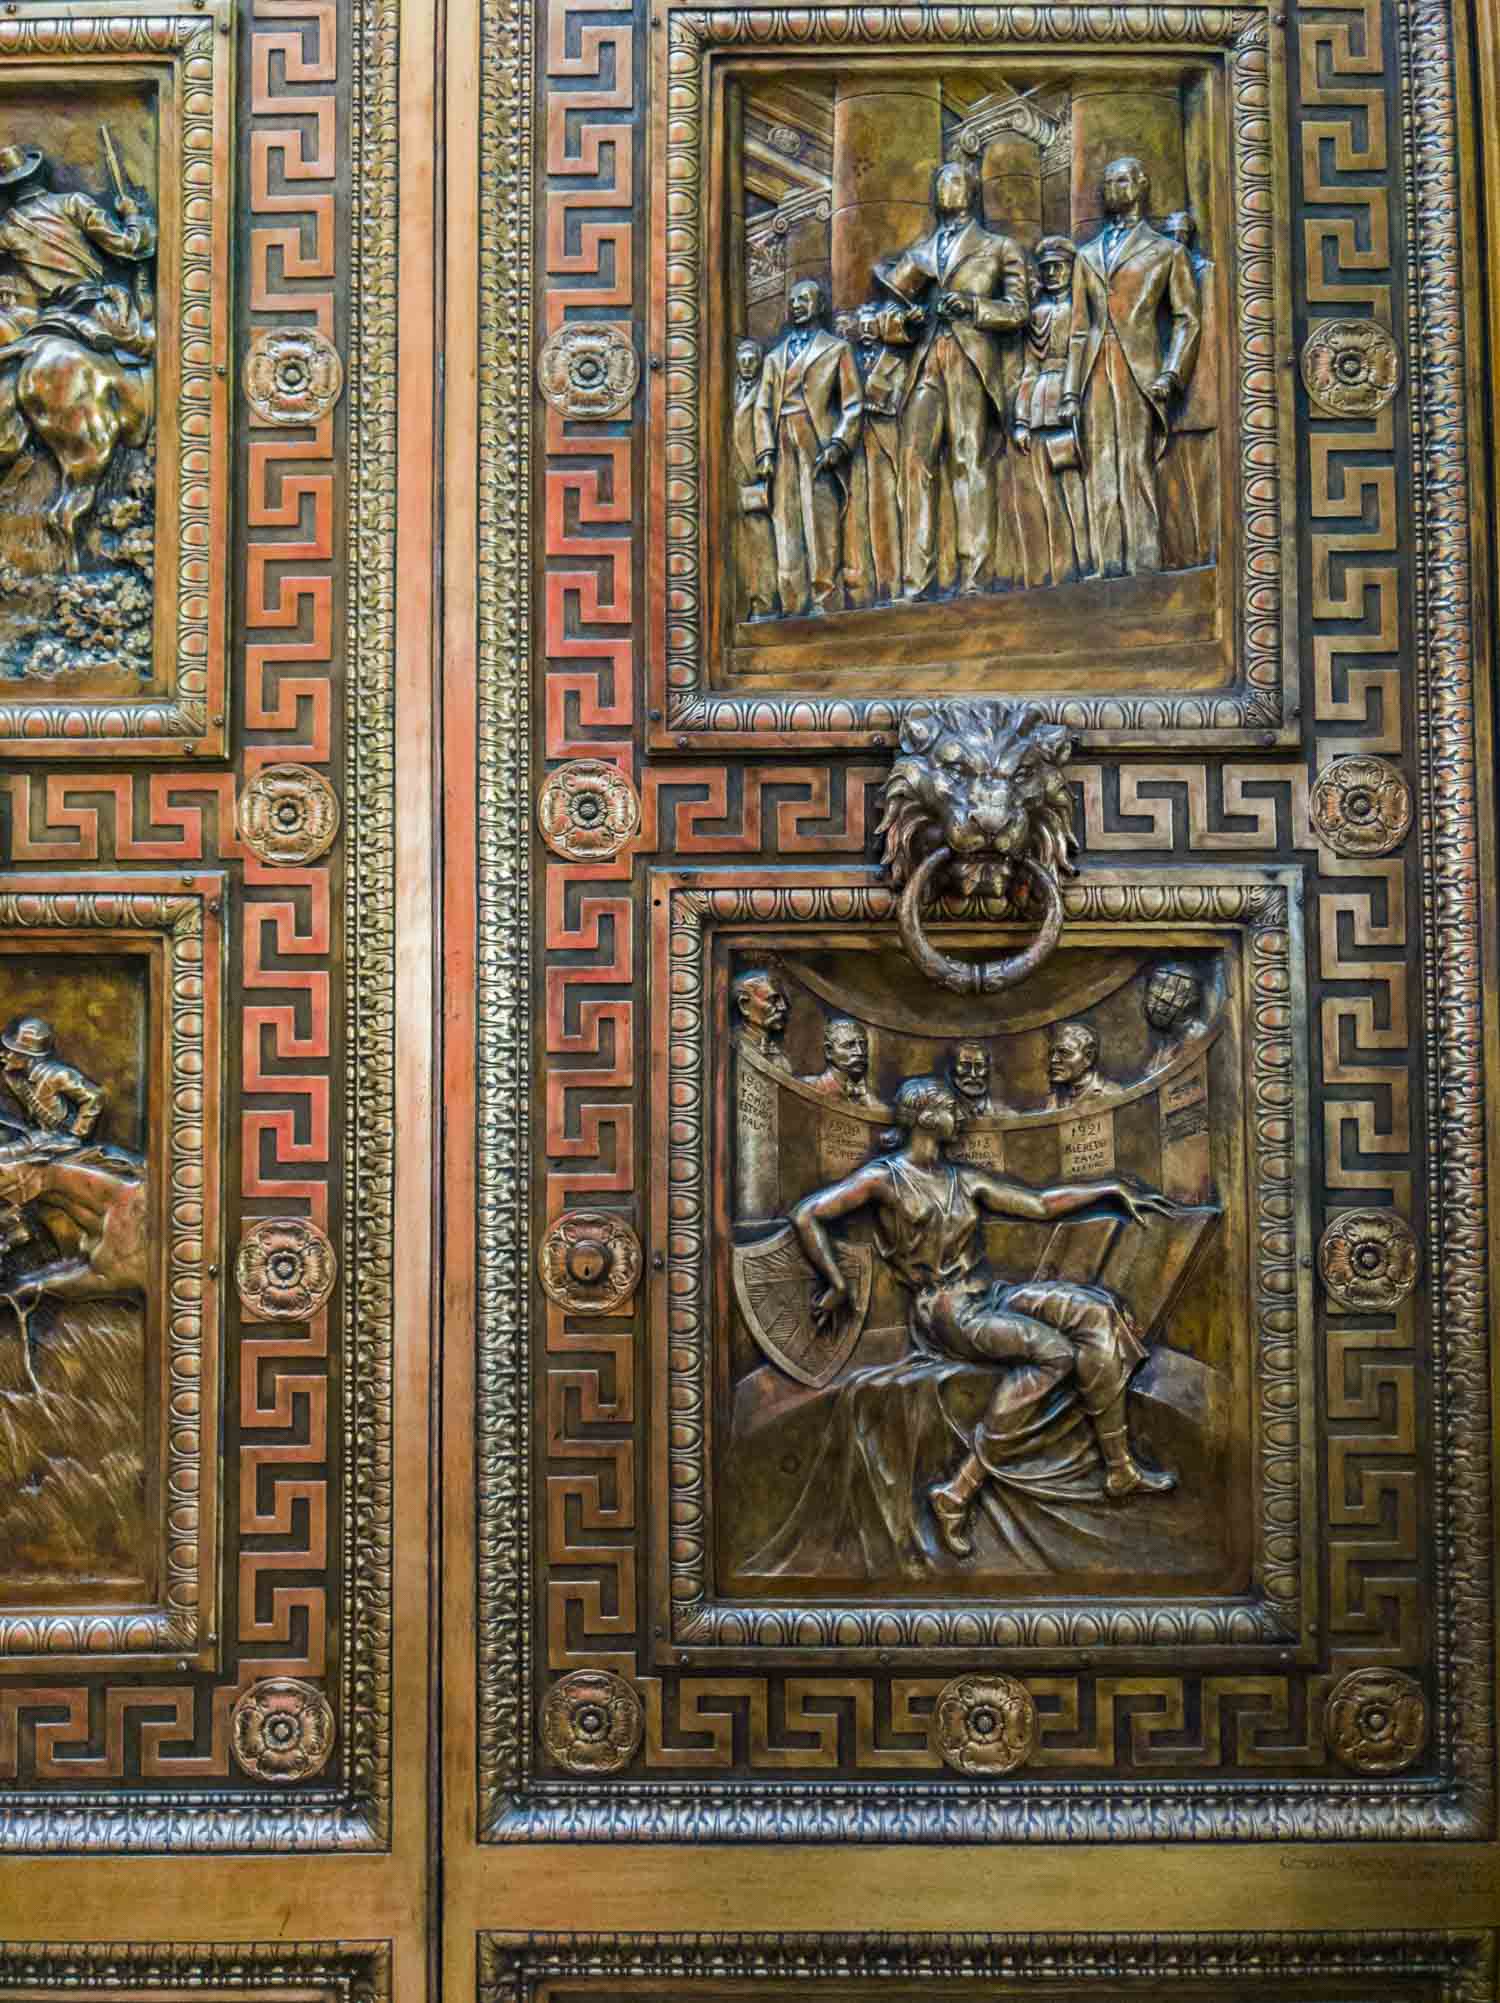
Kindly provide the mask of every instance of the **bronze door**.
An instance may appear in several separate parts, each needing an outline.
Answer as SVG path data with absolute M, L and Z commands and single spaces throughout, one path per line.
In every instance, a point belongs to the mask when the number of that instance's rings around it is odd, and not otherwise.
M 17 0 L 0 24 L 0 1993 L 561 1999 L 1022 2003 L 1485 2003 L 1497 1994 L 1491 1325 L 1493 411 L 1496 47 L 1489 8 L 1420 0 L 1253 6 L 806 7 L 274 0 Z
M 1488 417 L 1472 374 L 1488 311 L 1477 241 L 1475 12 L 1422 7 L 705 8 L 655 5 L 454 13 L 446 355 L 465 413 L 445 457 L 448 1082 L 445 1461 L 475 1492 L 447 1521 L 447 1967 L 491 1992 L 733 1995 L 974 1989 L 1017 1997 L 1493 1993 L 1492 1659 L 1484 1110 L 1489 628 L 1482 514 Z
M 434 22 L 376 1 L 327 6 L 205 0 L 177 11 L 110 3 L 17 8 L 0 22 L 1 647 L 4 1258 L 0 1417 L 0 1985 L 9 1993 L 416 1995 L 428 1978 L 428 1456 L 432 1006 L 429 787 L 434 399 L 430 365 L 398 385 L 398 355 L 431 356 L 435 321 L 431 179 L 408 168 L 433 155 Z

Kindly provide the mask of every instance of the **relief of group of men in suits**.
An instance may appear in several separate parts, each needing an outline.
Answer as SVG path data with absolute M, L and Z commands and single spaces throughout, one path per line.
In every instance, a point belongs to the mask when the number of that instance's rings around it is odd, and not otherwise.
M 1102 179 L 1106 226 L 1083 246 L 1055 234 L 1038 242 L 1032 262 L 1017 242 L 979 220 L 979 178 L 968 165 L 948 163 L 934 177 L 935 228 L 873 269 L 877 296 L 829 327 L 822 286 L 806 278 L 789 289 L 787 330 L 765 355 L 751 339 L 738 344 L 733 432 L 743 617 L 787 617 L 928 598 L 953 583 L 960 593 L 1158 571 L 1210 560 L 1216 543 L 1216 396 L 1211 264 L 1194 251 L 1195 220 L 1179 212 L 1158 231 L 1147 218 L 1150 178 L 1137 158 L 1112 160 Z M 1043 532 L 1033 550 L 1020 551 L 1001 491 L 1002 455 L 1010 451 L 1012 485 L 1031 479 Z

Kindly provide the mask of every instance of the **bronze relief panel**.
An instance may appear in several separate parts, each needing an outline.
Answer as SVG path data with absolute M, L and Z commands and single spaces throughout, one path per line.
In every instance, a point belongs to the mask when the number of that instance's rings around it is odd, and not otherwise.
M 1307 1105 L 1292 1045 L 1263 1016 L 1299 959 L 1295 880 L 1231 871 L 1163 882 L 1104 871 L 1068 890 L 1068 941 L 1038 974 L 999 997 L 938 994 L 894 947 L 889 892 L 857 877 L 711 875 L 659 879 L 658 993 L 670 997 L 673 1033 L 651 1155 L 674 1228 L 656 1295 L 667 1312 L 663 1410 L 672 1416 L 654 1476 L 670 1509 L 660 1613 L 675 1644 L 798 1650 L 1037 1647 L 1238 1648 L 1272 1661 L 1301 1639 L 1317 1575 L 1303 1569 L 1299 1414 L 1311 1398 L 1307 1284 L 1299 1275 L 1297 1233 L 1267 1234 L 1264 1220 L 1294 1213 L 1307 1147 Z M 1270 1095 L 1285 1103 L 1274 1137 L 1251 1117 Z M 944 943 L 959 951 L 984 933 L 942 926 Z
M 0 37 L 0 107 L 7 137 L 0 149 L 0 738 L 28 755 L 113 756 L 212 752 L 224 749 L 227 596 L 230 135 L 233 46 L 228 7 L 168 21 L 130 7 L 71 10 L 65 22 L 9 21 Z
M 222 883 L 208 876 L 186 895 L 178 881 L 124 904 L 109 892 L 76 891 L 63 879 L 0 892 L 0 1231 L 0 1301 L 4 1310 L 5 1513 L 0 1528 L 0 1649 L 6 1658 L 215 1658 L 217 1589 L 218 1285 L 220 1242 L 217 1094 L 205 1103 L 202 1081 L 222 1064 Z
M 1185 2003 L 1340 2003 L 1354 1995 L 1369 2003 L 1488 2003 L 1495 1974 L 1495 1938 L 1486 1931 L 1423 1932 L 1185 1933 L 1164 1931 L 1133 1936 L 1099 1931 L 1051 1935 L 1008 1933 L 843 1935 L 806 1933 L 626 1934 L 594 1935 L 487 1933 L 480 1936 L 480 2003 L 553 2003 L 562 1997 L 713 1998 L 716 2003 L 771 1997 L 785 2003 L 829 1990 L 844 2003 L 875 2003 L 883 1995 L 923 1995 L 975 2003 L 1154 2003 L 1166 1994 Z
M 806 18 L 773 55 L 757 15 L 672 9 L 656 41 L 663 144 L 654 194 L 671 234 L 653 310 L 665 361 L 654 407 L 664 461 L 662 536 L 669 580 L 658 602 L 661 741 L 878 740 L 912 697 L 955 689 L 1033 695 L 1096 741 L 1217 741 L 1293 736 L 1295 641 L 1290 385 L 1286 372 L 1285 124 L 1272 114 L 1280 45 L 1255 11 L 997 10 L 983 18 L 873 10 Z

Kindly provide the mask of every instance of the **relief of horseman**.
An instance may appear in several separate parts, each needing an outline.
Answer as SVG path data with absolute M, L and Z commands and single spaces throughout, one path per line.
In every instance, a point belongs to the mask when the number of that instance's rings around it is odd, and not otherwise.
M 157 245 L 156 225 L 149 213 L 126 192 L 111 139 L 103 134 L 116 189 L 113 216 L 86 191 L 52 189 L 47 161 L 37 147 L 0 146 L 0 250 L 19 272 L 37 304 L 7 312 L 8 326 L 30 319 L 0 350 L 0 473 L 10 468 L 37 443 L 44 445 L 57 465 L 61 484 L 49 515 L 69 571 L 79 568 L 79 533 L 120 445 L 142 447 L 149 440 L 154 414 L 154 350 L 149 265 Z M 135 266 L 133 290 L 120 282 L 113 265 Z
M 0 1028 L 0 1085 L 22 1114 L 24 1125 L 0 1119 L 0 1298 L 15 1314 L 28 1386 L 37 1391 L 35 1314 L 41 1305 L 105 1299 L 139 1301 L 146 1291 L 149 1242 L 149 1189 L 144 1157 L 133 1150 L 99 1140 L 98 1131 L 109 1098 L 105 1088 L 59 1054 L 50 1022 L 27 1015 Z

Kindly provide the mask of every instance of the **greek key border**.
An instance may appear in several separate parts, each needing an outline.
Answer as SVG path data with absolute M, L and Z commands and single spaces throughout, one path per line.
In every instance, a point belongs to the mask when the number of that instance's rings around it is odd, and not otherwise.
M 531 842 L 532 452 L 538 429 L 533 397 L 533 309 L 537 243 L 543 224 L 534 202 L 533 157 L 537 70 L 535 10 L 524 0 L 481 0 L 479 247 L 480 339 L 477 436 L 486 443 L 479 455 L 477 612 L 476 1239 L 477 1768 L 489 1810 L 527 1780 L 533 1701 L 529 1375 L 532 1340 L 531 1166 L 532 932 Z

